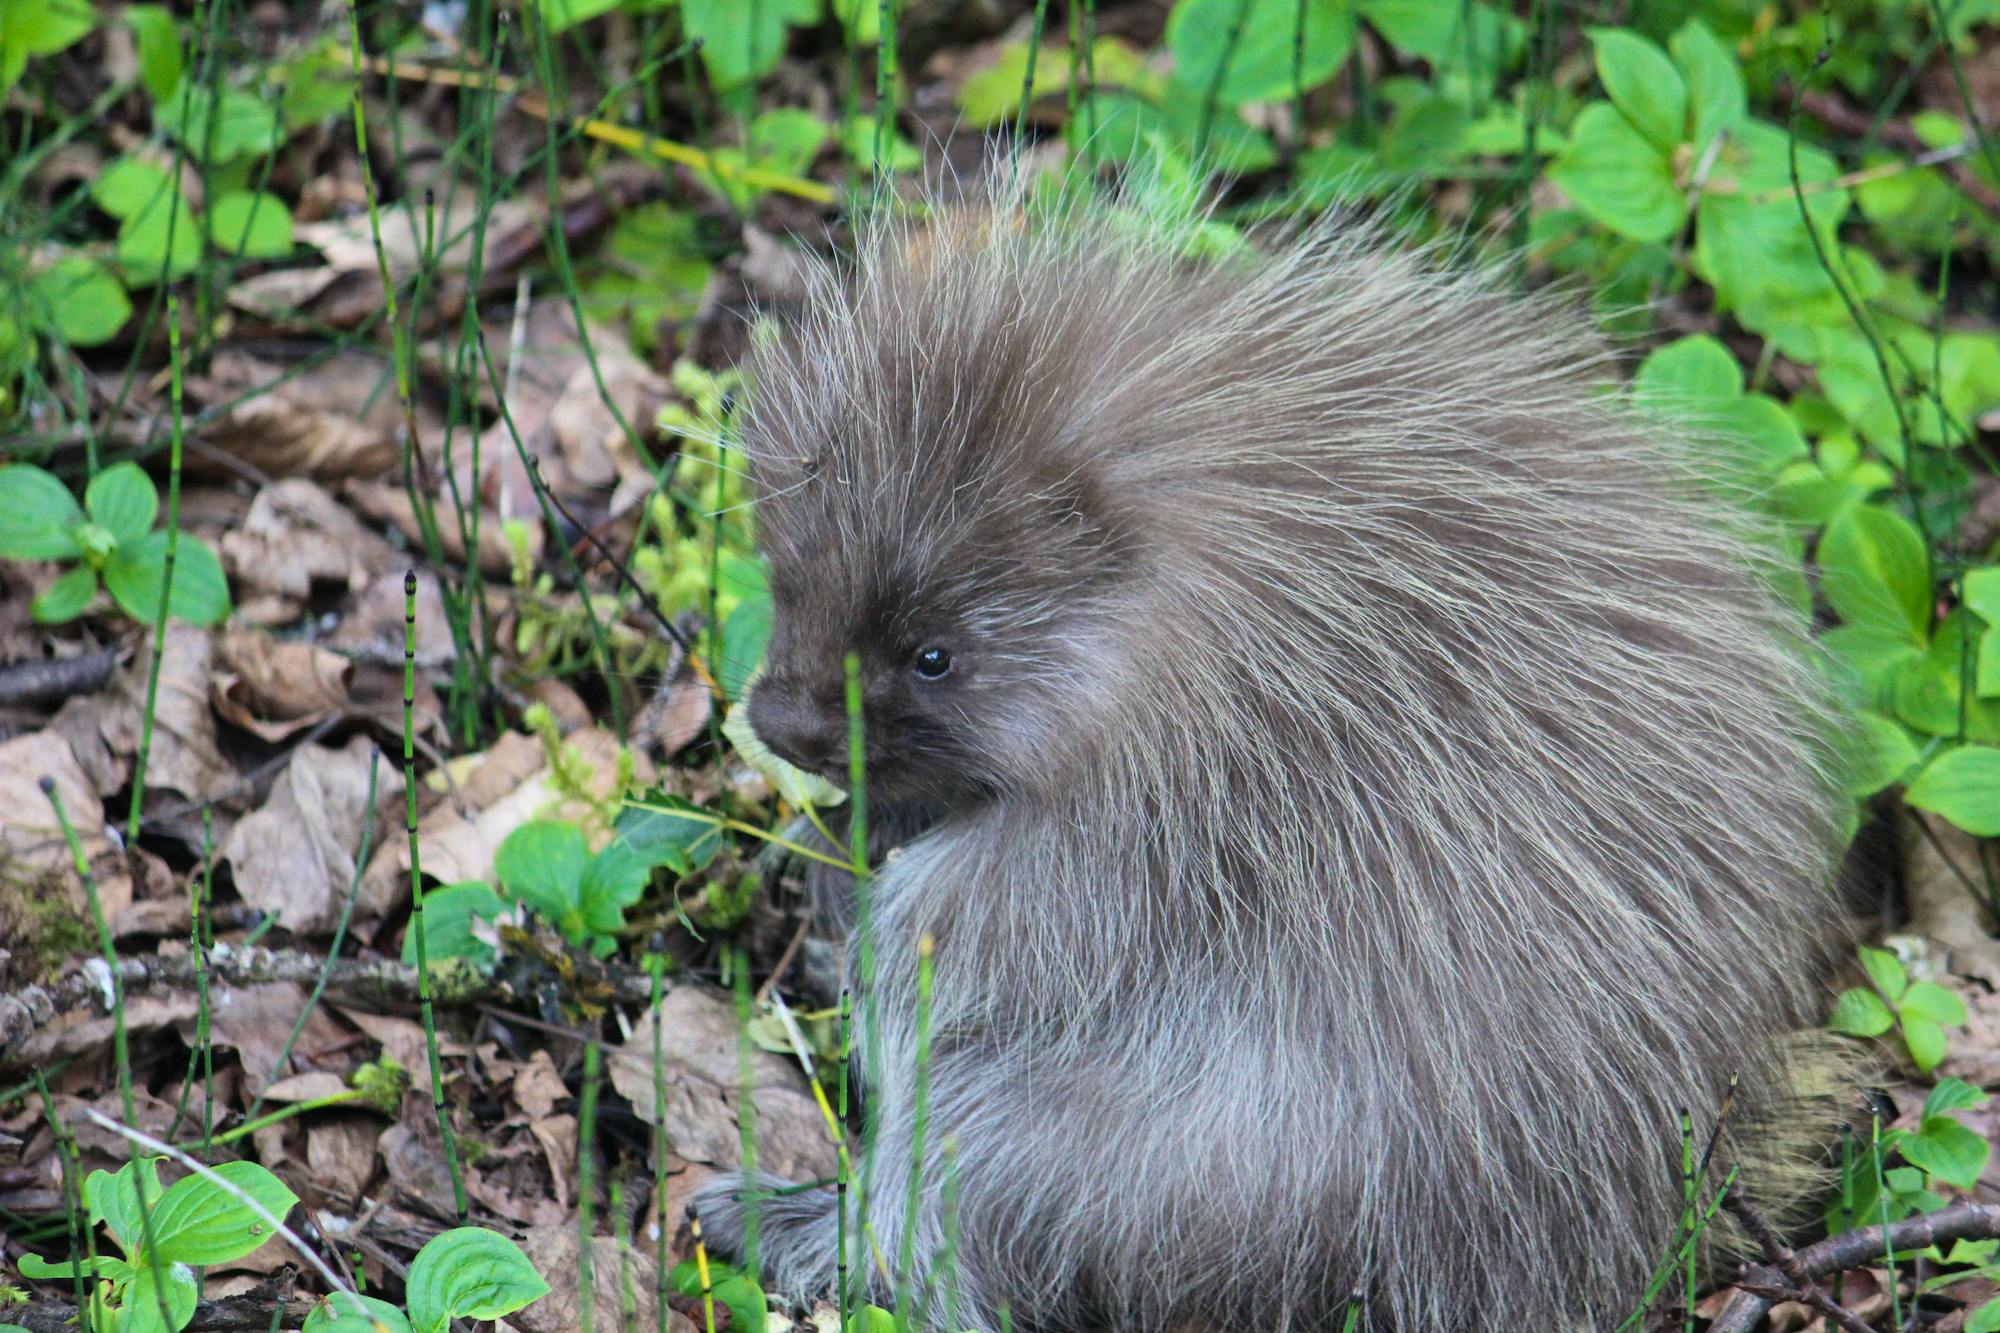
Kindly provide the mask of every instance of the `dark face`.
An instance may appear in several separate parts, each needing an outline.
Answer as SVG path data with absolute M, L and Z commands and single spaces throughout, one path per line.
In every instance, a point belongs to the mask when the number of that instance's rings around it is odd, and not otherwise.
M 847 787 L 851 762 L 845 657 L 855 655 L 858 673 L 870 797 L 956 807 L 1047 780 L 1080 745 L 1092 697 L 1116 651 L 1095 587 L 1106 553 L 1084 523 L 1042 498 L 1005 500 L 976 515 L 956 505 L 944 533 L 937 514 L 897 515 L 865 505 L 844 514 L 852 495 L 813 496 L 810 485 L 775 497 L 759 514 L 771 567 L 775 620 L 763 674 L 750 695 L 750 723 L 762 740 L 787 761 Z M 823 544 L 786 539 L 822 527 L 834 536 Z

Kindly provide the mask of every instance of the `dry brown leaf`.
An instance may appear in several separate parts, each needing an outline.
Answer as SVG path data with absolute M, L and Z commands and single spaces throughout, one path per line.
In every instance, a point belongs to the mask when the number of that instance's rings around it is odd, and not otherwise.
M 689 1161 L 721 1167 L 738 1163 L 741 1143 L 736 1109 L 740 1093 L 737 1026 L 732 1003 L 691 984 L 670 989 L 661 1003 L 661 1058 L 666 1098 L 657 1115 L 654 1109 L 653 1016 L 650 1012 L 636 1025 L 629 1040 L 611 1055 L 611 1082 L 642 1120 L 663 1124 L 671 1150 Z M 797 1181 L 833 1175 L 835 1156 L 827 1125 L 794 1062 L 758 1049 L 750 1056 L 758 1166 Z
M 523 1333 L 568 1333 L 582 1326 L 579 1300 L 580 1244 L 575 1225 L 561 1224 L 532 1227 L 520 1242 L 551 1287 L 549 1294 L 508 1318 Z M 593 1238 L 591 1253 L 592 1293 L 598 1322 L 616 1325 L 623 1298 L 622 1273 L 648 1275 L 629 1284 L 636 1304 L 636 1326 L 643 1330 L 657 1327 L 658 1308 L 651 1278 L 653 1257 L 628 1246 L 622 1259 L 617 1239 L 601 1236 Z M 666 1326 L 670 1333 L 695 1333 L 695 1324 L 680 1313 L 668 1310 Z
M 359 592 L 383 575 L 407 563 L 381 536 L 363 526 L 354 515 L 313 482 L 296 479 L 278 482 L 260 491 L 240 526 L 223 534 L 221 553 L 242 594 L 262 593 L 302 604 L 315 583 L 335 584 Z
M 147 806 L 198 804 L 217 799 L 233 788 L 237 775 L 217 749 L 215 719 L 209 704 L 209 681 L 212 675 L 212 641 L 210 631 L 170 621 L 162 660 L 146 778 Z M 151 643 L 141 643 L 132 660 L 100 694 L 68 700 L 52 720 L 100 791 L 115 791 L 127 782 L 140 743 L 151 658 Z
M 374 1173 L 377 1141 L 381 1130 L 380 1121 L 362 1114 L 343 1112 L 324 1115 L 308 1127 L 306 1154 L 309 1175 L 300 1183 L 310 1191 L 317 1191 L 323 1200 L 342 1203 L 358 1198 Z
M 553 1115 L 556 1104 L 571 1095 L 546 1050 L 537 1048 L 512 1081 L 512 1094 L 524 1112 L 533 1119 L 542 1119 Z
M 226 412 L 201 426 L 200 439 L 274 477 L 330 481 L 359 476 L 381 476 L 399 462 L 403 413 L 395 390 L 394 369 L 385 357 L 345 348 L 304 364 L 289 367 L 231 350 L 217 352 L 208 375 L 190 380 L 188 393 L 198 404 L 233 402 Z M 418 438 L 432 438 L 443 423 L 427 406 L 420 409 Z
M 428 1048 L 423 1029 L 418 1022 L 390 1015 L 377 1014 L 342 1006 L 338 1011 L 379 1046 L 384 1054 L 397 1062 L 409 1076 L 411 1090 L 428 1098 L 432 1087 L 428 1059 Z M 441 1061 L 464 1054 L 464 1046 L 440 1030 L 438 1040 Z
M 210 1039 L 217 1046 L 237 1051 L 247 1092 L 253 1097 L 273 1083 L 272 1071 L 308 998 L 304 988 L 292 982 L 276 982 L 243 987 L 221 984 L 210 988 Z M 348 1045 L 349 1037 L 323 1004 L 315 1008 L 293 1047 L 289 1067 L 303 1070 L 323 1065 L 335 1051 Z M 191 1021 L 180 1024 L 183 1039 L 192 1047 L 195 1037 Z M 277 1075 L 284 1078 L 287 1071 L 279 1068 Z
M 417 547 L 426 540 L 416 509 L 405 486 L 351 479 L 342 489 L 342 497 L 372 522 L 393 526 Z M 489 575 L 505 576 L 512 567 L 513 552 L 500 514 L 489 505 L 480 512 L 477 536 L 480 568 Z M 465 541 L 448 492 L 436 501 L 437 532 L 441 551 L 455 562 L 465 559 Z M 539 560 L 544 541 L 544 531 L 538 511 L 524 529 L 524 548 L 531 562 Z
M 221 857 L 232 864 L 237 892 L 254 907 L 275 915 L 286 929 L 299 936 L 329 931 L 337 921 L 354 878 L 356 856 L 368 814 L 369 775 L 375 747 L 369 738 L 357 735 L 341 750 L 315 745 L 296 750 L 275 782 L 263 807 L 238 822 L 221 849 Z M 376 760 L 376 837 L 395 825 L 391 814 L 402 787 L 402 773 L 392 762 Z
M 118 854 L 105 829 L 105 816 L 96 785 L 88 778 L 65 737 L 52 728 L 0 741 L 0 844 L 0 869 L 18 889 L 0 889 L 0 908 L 5 908 L 8 892 L 35 891 L 27 882 L 62 883 L 72 911 L 81 916 L 88 910 L 86 897 L 54 810 L 39 784 L 43 778 L 51 779 L 85 850 L 107 917 L 116 919 L 132 902 L 133 886 L 124 858 Z M 1 909 L 0 922 L 14 914 Z
M 260 630 L 232 629 L 224 632 L 217 646 L 219 671 L 211 684 L 215 711 L 225 720 L 272 743 L 339 711 L 345 704 L 353 667 L 344 657 L 318 646 L 298 640 L 280 641 Z
M 555 790 L 539 741 L 511 732 L 500 739 L 460 786 L 457 799 L 435 805 L 418 822 L 424 873 L 445 883 L 493 879 L 494 856 L 501 841 L 520 824 L 539 817 L 583 822 L 589 811 L 581 802 L 566 800 Z M 588 788 L 601 800 L 616 795 L 619 746 L 617 738 L 601 728 L 589 728 L 566 736 L 564 745 L 575 751 L 592 773 Z M 410 857 L 406 840 L 388 843 L 371 861 L 362 893 L 378 900 L 391 898 L 407 877 Z M 642 755 L 634 755 L 634 779 L 641 787 L 654 781 L 654 770 Z

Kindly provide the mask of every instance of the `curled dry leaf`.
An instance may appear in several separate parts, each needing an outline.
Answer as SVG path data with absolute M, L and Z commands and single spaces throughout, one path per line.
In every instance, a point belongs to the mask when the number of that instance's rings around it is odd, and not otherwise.
M 108 916 L 116 916 L 133 900 L 133 886 L 127 867 L 105 832 L 105 814 L 98 792 L 63 735 L 53 728 L 0 741 L 0 830 L 0 929 L 0 938 L 28 940 L 27 903 L 20 895 L 46 893 L 48 883 L 62 883 L 69 911 L 82 918 L 87 912 L 85 893 L 53 809 L 38 783 L 50 777 L 82 842 Z
M 582 1327 L 579 1301 L 580 1243 L 574 1224 L 532 1226 L 520 1242 L 551 1287 L 550 1294 L 509 1316 L 507 1321 L 523 1333 L 564 1333 Z M 629 1291 L 636 1305 L 636 1328 L 651 1329 L 657 1327 L 657 1297 L 651 1277 L 653 1258 L 649 1253 L 628 1247 L 621 1257 L 618 1240 L 600 1235 L 592 1241 L 593 1302 L 600 1322 L 617 1323 L 625 1294 Z M 668 1310 L 666 1326 L 668 1333 L 695 1333 L 696 1325 L 677 1311 Z M 644 1280 L 625 1281 L 620 1274 L 647 1274 Z
M 741 1094 L 736 1017 L 730 1001 L 691 984 L 669 990 L 661 1003 L 661 1058 L 666 1098 L 655 1110 L 652 1013 L 636 1024 L 628 1041 L 612 1053 L 609 1072 L 613 1085 L 643 1120 L 664 1125 L 670 1150 L 685 1160 L 717 1167 L 736 1166 L 741 1144 L 736 1107 Z M 794 1061 L 757 1049 L 750 1060 L 758 1166 L 798 1181 L 833 1175 L 835 1157 L 828 1128 Z
M 169 621 L 160 674 L 145 787 L 149 815 L 155 806 L 197 804 L 218 799 L 233 788 L 237 775 L 218 750 L 214 715 L 208 702 L 213 656 L 211 631 Z M 132 763 L 141 742 L 152 646 L 146 640 L 107 689 L 88 697 L 70 698 L 51 723 L 66 739 L 99 792 L 116 791 L 130 779 Z
M 274 483 L 260 491 L 241 525 L 222 536 L 222 556 L 246 601 L 257 592 L 289 602 L 291 620 L 316 583 L 331 584 L 357 592 L 402 563 L 397 551 L 378 534 L 364 527 L 353 514 L 312 481 L 296 479 Z
M 216 648 L 220 669 L 211 683 L 215 710 L 224 720 L 274 743 L 339 711 L 345 704 L 353 667 L 345 658 L 324 648 L 301 641 L 279 641 L 260 630 L 232 629 L 222 635 Z
M 245 902 L 277 916 L 281 925 L 298 935 L 332 930 L 354 876 L 356 854 L 367 815 L 368 780 L 373 742 L 357 735 L 343 750 L 314 745 L 298 748 L 277 779 L 263 807 L 239 821 L 222 847 L 221 858 L 231 863 L 236 889 Z M 381 840 L 394 825 L 393 810 L 402 786 L 401 770 L 385 757 L 377 766 L 376 837 Z M 367 914 L 374 904 L 357 904 L 357 915 Z
M 274 477 L 333 480 L 384 475 L 399 462 L 403 415 L 394 387 L 394 371 L 384 358 L 355 350 L 343 350 L 304 365 L 286 366 L 226 349 L 216 355 L 208 375 L 190 381 L 189 392 L 198 404 L 231 404 L 225 412 L 201 425 L 198 438 Z M 420 405 L 419 438 L 433 438 L 441 422 L 427 406 Z

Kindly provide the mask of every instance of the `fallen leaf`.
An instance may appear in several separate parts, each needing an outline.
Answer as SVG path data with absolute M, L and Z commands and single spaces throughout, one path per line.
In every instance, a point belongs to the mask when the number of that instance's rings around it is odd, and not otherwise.
M 281 641 L 258 629 L 225 630 L 216 648 L 220 669 L 211 684 L 215 711 L 226 721 L 273 743 L 338 712 L 345 704 L 353 667 L 347 659 L 322 647 L 299 640 Z
M 371 756 L 378 754 L 371 739 L 356 735 L 343 750 L 314 745 L 298 748 L 274 783 L 263 807 L 239 821 L 221 849 L 221 858 L 232 864 L 237 892 L 254 907 L 277 916 L 279 922 L 296 936 L 331 931 L 354 883 L 355 859 L 367 818 Z M 376 779 L 375 836 L 380 841 L 396 826 L 392 814 L 403 783 L 400 769 L 385 757 L 373 761 Z

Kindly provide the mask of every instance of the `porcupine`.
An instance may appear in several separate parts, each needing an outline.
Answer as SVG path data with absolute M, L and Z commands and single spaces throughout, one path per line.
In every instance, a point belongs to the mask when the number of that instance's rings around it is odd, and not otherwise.
M 1761 1133 L 1795 1112 L 1785 1034 L 1815 1024 L 1841 826 L 1836 727 L 1800 612 L 1774 590 L 1781 554 L 1704 457 L 1702 436 L 1604 390 L 1612 360 L 1579 311 L 1349 224 L 1319 224 L 1263 251 L 1198 265 L 1183 258 L 1185 232 L 1083 207 L 1038 222 L 992 199 L 922 228 L 887 220 L 867 229 L 851 266 L 818 265 L 799 319 L 754 356 L 744 432 L 776 615 L 764 673 L 748 702 L 753 729 L 791 763 L 846 783 L 845 654 L 859 655 L 869 802 L 925 827 L 873 881 L 875 980 L 856 1030 L 876 1032 L 870 1243 L 850 1251 L 880 1299 L 902 1251 L 913 1125 L 918 938 L 935 939 L 934 1031 L 913 1284 L 933 1275 L 944 1240 L 940 1139 L 955 1139 L 959 1327 L 1038 1329 L 1331 1329 L 1356 1298 L 1377 1330 L 1598 1329 L 1625 1315 L 1678 1232 L 1683 1111 L 1703 1140 L 1731 1100 L 1718 1151 L 1753 1192 L 1790 1171 Z M 836 1268 L 833 1192 L 767 1194 L 770 1178 L 712 1184 L 695 1201 L 711 1246 L 734 1255 L 754 1195 L 766 1282 L 799 1295 L 826 1291 Z

